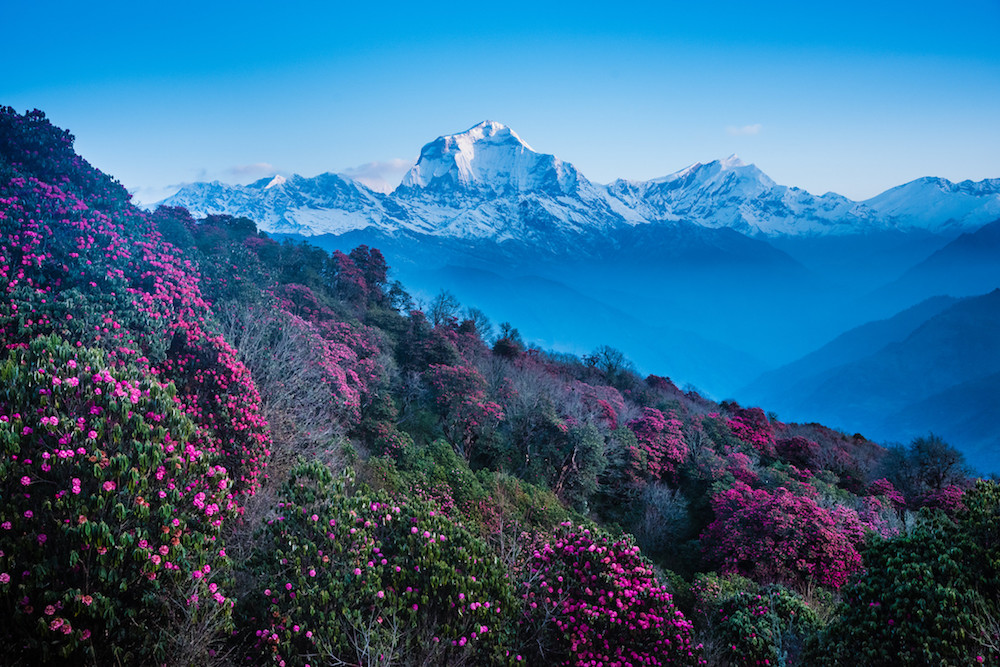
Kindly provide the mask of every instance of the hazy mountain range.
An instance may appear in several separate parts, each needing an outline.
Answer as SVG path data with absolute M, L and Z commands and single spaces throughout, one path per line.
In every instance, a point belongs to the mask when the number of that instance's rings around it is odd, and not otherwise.
M 962 344 L 985 333 L 999 339 L 994 323 L 1000 300 L 993 295 L 965 303 L 952 298 L 985 295 L 1000 286 L 1000 179 L 955 183 L 939 178 L 920 178 L 862 202 L 777 184 L 761 170 L 732 156 L 644 182 L 618 180 L 606 185 L 591 182 L 570 163 L 532 150 L 514 131 L 496 122 L 484 122 L 462 133 L 442 136 L 423 147 L 418 161 L 393 192 L 384 195 L 342 175 L 272 177 L 242 187 L 211 182 L 189 185 L 162 204 L 186 207 L 197 217 L 218 213 L 248 217 L 266 232 L 346 251 L 361 243 L 381 248 L 400 279 L 425 303 L 441 289 L 450 289 L 463 303 L 483 309 L 495 320 L 515 322 L 529 343 L 582 355 L 605 343 L 621 348 L 643 371 L 665 374 L 715 396 L 759 403 L 797 420 L 821 420 L 843 429 L 892 440 L 933 429 L 955 439 L 979 466 L 1000 468 L 1000 429 L 981 417 L 981 398 L 1000 393 L 1000 375 L 992 375 L 992 348 Z M 953 308 L 973 315 L 937 321 Z M 934 401 L 953 410 L 932 409 Z

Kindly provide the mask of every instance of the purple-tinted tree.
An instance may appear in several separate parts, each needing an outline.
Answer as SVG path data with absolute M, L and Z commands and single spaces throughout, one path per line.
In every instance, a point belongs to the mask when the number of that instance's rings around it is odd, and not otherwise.
M 674 416 L 666 416 L 657 409 L 644 407 L 642 416 L 628 422 L 627 426 L 636 436 L 639 446 L 644 450 L 646 475 L 653 480 L 664 479 L 675 480 L 678 466 L 683 462 L 689 452 L 682 431 L 682 422 Z
M 837 588 L 845 584 L 851 575 L 861 569 L 863 563 L 857 548 L 863 543 L 865 528 L 855 513 L 840 506 L 831 510 L 822 507 L 812 498 L 795 495 L 783 487 L 774 490 L 754 489 L 738 480 L 733 487 L 715 495 L 711 502 L 716 517 L 702 536 L 703 546 L 709 558 L 722 572 L 743 574 L 759 581 L 804 586 L 813 583 Z

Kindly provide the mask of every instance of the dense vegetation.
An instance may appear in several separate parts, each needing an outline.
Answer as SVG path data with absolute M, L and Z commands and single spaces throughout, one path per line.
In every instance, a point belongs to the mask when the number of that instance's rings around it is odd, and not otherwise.
M 249 220 L 218 216 L 195 221 L 183 208 L 141 212 L 122 187 L 74 154 L 71 137 L 34 111 L 24 115 L 0 109 L 0 330 L 0 636 L 5 664 L 546 665 L 943 664 L 1000 664 L 1000 485 L 969 479 L 960 454 L 933 436 L 890 449 L 813 424 L 787 424 L 759 409 L 709 401 L 658 376 L 639 377 L 616 349 L 603 346 L 582 359 L 527 348 L 512 324 L 493 326 L 481 311 L 463 308 L 447 292 L 418 309 L 374 247 L 330 255 L 312 246 L 274 243 Z

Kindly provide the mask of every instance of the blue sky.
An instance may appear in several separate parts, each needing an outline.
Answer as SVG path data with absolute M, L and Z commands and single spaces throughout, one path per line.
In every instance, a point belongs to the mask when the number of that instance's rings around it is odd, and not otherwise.
M 950 6 L 940 2 L 804 2 L 440 3 L 239 2 L 99 3 L 8 1 L 5 7 L 0 102 L 20 110 L 39 107 L 58 125 L 72 130 L 83 156 L 150 202 L 180 183 L 210 179 L 244 183 L 277 171 L 311 176 L 326 171 L 398 176 L 426 142 L 490 118 L 507 124 L 536 149 L 573 162 L 590 180 L 648 179 L 737 152 L 780 183 L 862 199 L 917 177 L 932 175 L 958 180 L 1000 177 L 1000 0 L 971 0 Z

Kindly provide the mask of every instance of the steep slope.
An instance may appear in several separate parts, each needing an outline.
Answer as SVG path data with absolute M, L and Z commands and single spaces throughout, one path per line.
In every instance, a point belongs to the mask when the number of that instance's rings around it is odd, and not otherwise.
M 915 437 L 926 435 L 928 421 L 934 424 L 934 432 L 950 443 L 960 444 L 968 463 L 981 473 L 1000 472 L 1000 434 L 996 422 L 996 406 L 1000 404 L 1000 374 L 995 374 L 982 378 L 962 383 L 926 398 L 888 416 L 876 427 L 878 432 L 892 434 L 887 437 L 903 442 Z
M 808 383 L 811 378 L 835 368 L 858 362 L 876 353 L 887 346 L 904 340 L 929 319 L 957 303 L 958 299 L 945 296 L 939 296 L 927 300 L 888 319 L 868 323 L 845 332 L 822 347 L 791 363 L 766 373 L 738 392 L 740 396 L 756 403 L 770 405 L 788 395 L 797 392 L 796 388 Z

